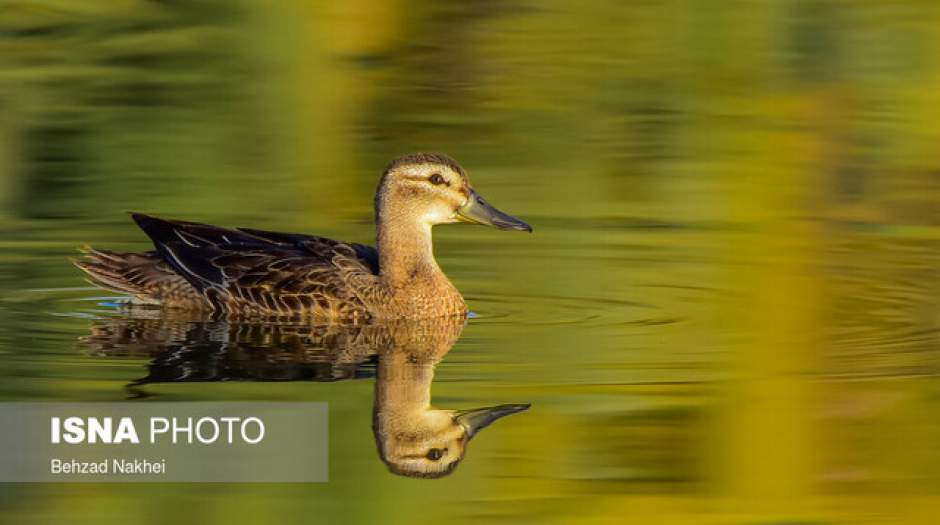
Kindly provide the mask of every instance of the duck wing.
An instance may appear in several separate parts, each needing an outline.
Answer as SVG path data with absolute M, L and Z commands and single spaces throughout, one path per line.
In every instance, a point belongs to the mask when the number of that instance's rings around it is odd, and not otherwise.
M 134 213 L 133 219 L 153 241 L 158 255 L 199 291 L 216 310 L 232 313 L 257 314 L 307 314 L 332 320 L 364 320 L 370 317 L 368 307 L 381 292 L 377 275 L 377 254 L 374 248 L 308 235 L 222 228 L 206 224 L 164 219 Z
M 337 244 L 344 244 L 350 247 L 355 251 L 357 256 L 363 263 L 367 264 L 374 274 L 379 274 L 379 261 L 377 249 L 371 246 L 355 243 L 341 243 L 332 239 L 304 234 L 276 232 L 247 228 L 237 228 L 238 231 L 264 239 L 283 244 L 292 244 L 309 250 L 315 253 L 321 253 L 325 249 L 330 249 Z

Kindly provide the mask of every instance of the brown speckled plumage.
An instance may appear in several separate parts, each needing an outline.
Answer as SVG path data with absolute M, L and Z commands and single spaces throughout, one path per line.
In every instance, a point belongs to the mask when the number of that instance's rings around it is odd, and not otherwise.
M 219 312 L 237 315 L 301 315 L 328 322 L 364 322 L 376 319 L 464 316 L 468 310 L 460 294 L 441 271 L 432 255 L 431 226 L 465 219 L 458 217 L 474 197 L 464 170 L 446 155 L 414 154 L 394 160 L 383 173 L 375 200 L 378 248 L 308 235 L 271 232 L 244 228 L 229 229 L 198 223 L 163 219 L 135 213 L 132 218 L 151 239 L 156 249 L 146 253 L 122 253 L 90 248 L 83 249 L 87 259 L 75 262 L 96 285 L 133 296 L 135 301 L 186 310 Z M 519 223 L 491 223 L 503 229 L 532 229 L 520 221 L 502 214 L 502 220 L 514 220 Z M 489 206 L 480 199 L 476 207 L 490 213 Z
M 92 249 L 85 249 L 88 260 L 76 262 L 78 266 L 87 272 L 94 283 L 115 291 L 132 294 L 140 302 L 155 303 L 172 308 L 213 311 L 242 315 L 308 315 L 325 320 L 352 322 L 371 319 L 376 308 L 389 299 L 377 275 L 377 255 L 374 248 L 352 243 L 344 243 L 320 237 L 249 230 L 234 230 L 196 223 L 160 219 L 136 213 L 133 218 L 153 240 L 157 249 L 146 254 L 118 253 Z

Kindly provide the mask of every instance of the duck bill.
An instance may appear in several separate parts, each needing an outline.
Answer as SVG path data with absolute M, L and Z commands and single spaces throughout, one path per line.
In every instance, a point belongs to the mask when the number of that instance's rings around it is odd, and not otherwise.
M 505 404 L 492 407 L 488 407 L 457 412 L 455 420 L 463 426 L 466 430 L 468 439 L 473 437 L 478 431 L 488 426 L 497 420 L 501 418 L 527 410 L 531 404 Z
M 472 189 L 467 203 L 457 210 L 456 215 L 457 219 L 463 222 L 486 225 L 505 230 L 515 230 L 532 232 L 532 227 L 525 222 L 517 218 L 502 212 L 488 203 Z

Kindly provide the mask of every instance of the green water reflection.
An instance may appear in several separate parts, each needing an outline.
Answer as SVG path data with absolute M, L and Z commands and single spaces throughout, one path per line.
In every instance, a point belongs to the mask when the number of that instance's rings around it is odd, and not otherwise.
M 146 384 L 147 400 L 326 400 L 331 416 L 330 483 L 321 485 L 10 485 L 0 490 L 0 510 L 14 522 L 258 522 L 642 523 L 931 523 L 940 510 L 938 368 L 940 329 L 940 11 L 934 1 L 625 2 L 343 2 L 193 2 L 0 1 L 0 395 L 7 400 L 125 400 L 127 383 L 145 375 L 155 355 L 106 356 L 78 340 L 116 315 L 106 293 L 86 286 L 66 259 L 82 243 L 139 251 L 149 246 L 124 213 L 129 209 L 223 225 L 314 233 L 371 244 L 371 200 L 380 168 L 399 153 L 435 149 L 456 157 L 487 196 L 533 223 L 535 235 L 515 236 L 473 227 L 437 227 L 434 253 L 476 314 L 434 373 L 433 402 L 453 409 L 531 401 L 532 409 L 486 429 L 457 471 L 436 481 L 393 476 L 377 457 L 371 426 L 375 380 L 178 382 Z

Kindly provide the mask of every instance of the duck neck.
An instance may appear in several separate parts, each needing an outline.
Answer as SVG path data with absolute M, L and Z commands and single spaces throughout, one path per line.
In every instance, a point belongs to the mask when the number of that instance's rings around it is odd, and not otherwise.
M 423 222 L 392 217 L 379 220 L 377 226 L 377 245 L 379 253 L 380 276 L 383 282 L 393 289 L 439 281 L 442 277 L 446 280 L 433 255 L 431 225 Z
M 434 363 L 415 363 L 409 362 L 409 354 L 405 352 L 393 351 L 380 355 L 375 388 L 375 411 L 388 414 L 419 414 L 429 409 L 431 404 L 431 385 L 434 374 Z

